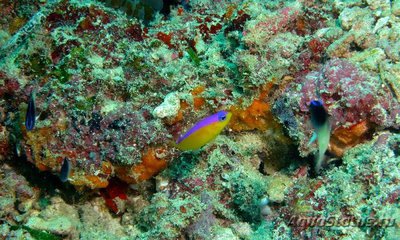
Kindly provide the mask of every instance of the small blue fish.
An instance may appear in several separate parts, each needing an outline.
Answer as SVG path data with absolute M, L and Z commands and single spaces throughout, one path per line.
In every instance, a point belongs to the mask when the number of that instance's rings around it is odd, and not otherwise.
M 26 112 L 26 117 L 25 122 L 26 130 L 29 131 L 33 130 L 35 126 L 36 115 L 35 110 L 35 94 L 33 90 L 32 91 L 29 98 L 27 111 Z
M 63 183 L 64 182 L 68 181 L 68 178 L 70 174 L 71 169 L 71 165 L 69 160 L 67 159 L 69 158 L 64 158 L 60 173 L 60 179 Z
M 309 105 L 309 109 L 311 116 L 311 123 L 315 131 L 312 137 L 309 142 L 310 145 L 313 142 L 318 138 L 318 154 L 315 159 L 315 169 L 317 173 L 320 171 L 321 166 L 324 159 L 325 153 L 328 147 L 330 138 L 330 130 L 329 116 L 323 105 L 323 102 L 320 100 L 312 100 Z

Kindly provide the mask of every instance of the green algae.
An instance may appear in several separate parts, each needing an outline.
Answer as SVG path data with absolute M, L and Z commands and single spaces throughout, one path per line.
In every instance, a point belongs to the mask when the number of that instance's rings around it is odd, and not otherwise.
M 190 177 L 193 173 L 193 171 L 196 167 L 200 160 L 200 152 L 196 151 L 198 152 L 184 152 L 176 159 L 168 167 L 163 173 L 164 176 L 174 178 L 179 178 Z
M 39 207 L 42 209 L 44 209 L 51 204 L 50 199 L 48 197 L 44 196 L 43 196 L 39 198 L 38 203 Z
M 10 230 L 15 230 L 22 229 L 26 230 L 32 237 L 38 240 L 59 240 L 63 239 L 53 234 L 46 232 L 48 231 L 37 230 L 24 225 L 20 225 L 22 226 L 11 226 Z
M 45 75 L 47 71 L 47 67 L 50 65 L 51 61 L 50 59 L 44 56 L 42 56 L 37 53 L 31 55 L 29 61 L 30 69 L 29 73 L 30 73 L 37 76 L 41 76 Z
M 75 108 L 78 110 L 85 112 L 91 111 L 96 103 L 96 96 L 86 97 L 81 96 L 76 98 Z
M 240 134 L 232 133 L 215 144 L 207 147 L 198 152 L 184 153 L 174 159 L 160 176 L 166 176 L 171 185 L 195 178 L 213 181 L 208 187 L 196 186 L 189 190 L 169 190 L 174 196 L 170 196 L 166 193 L 156 193 L 152 196 L 151 205 L 140 212 L 141 216 L 135 215 L 137 224 L 144 233 L 140 237 L 149 239 L 164 238 L 177 238 L 183 235 L 186 227 L 195 222 L 208 206 L 201 200 L 200 191 L 204 190 L 212 198 L 213 214 L 217 215 L 219 221 L 225 223 L 223 227 L 218 225 L 213 227 L 214 237 L 229 236 L 230 240 L 235 238 L 227 226 L 231 222 L 245 221 L 252 224 L 255 231 L 251 239 L 288 239 L 282 235 L 289 235 L 289 229 L 278 217 L 271 221 L 261 221 L 259 214 L 259 200 L 266 196 L 277 196 L 271 201 L 291 205 L 282 185 L 290 180 L 263 176 L 257 170 L 257 166 L 249 166 L 248 162 L 257 161 L 257 153 L 266 149 L 242 149 L 234 142 Z M 151 31 L 149 35 L 150 47 L 155 52 L 140 56 L 126 57 L 132 60 L 122 60 L 124 71 L 145 74 L 127 79 L 131 85 L 131 100 L 139 106 L 144 101 L 147 110 L 151 111 L 156 103 L 146 97 L 150 94 L 157 94 L 157 99 L 162 99 L 164 88 L 153 87 L 151 81 L 162 77 L 186 91 L 196 84 L 203 83 L 205 78 L 210 83 L 205 94 L 210 99 L 218 99 L 223 97 L 222 89 L 233 85 L 235 100 L 224 105 L 236 104 L 239 96 L 244 95 L 249 103 L 256 97 L 255 87 L 270 81 L 274 77 L 279 80 L 285 75 L 295 75 L 298 62 L 291 62 L 300 52 L 306 51 L 303 46 L 307 43 L 282 35 L 262 44 L 266 48 L 261 50 L 249 44 L 242 48 L 243 42 L 242 36 L 235 38 L 231 34 L 222 40 L 230 45 L 227 51 L 221 46 L 214 51 L 212 46 L 199 52 L 202 61 L 193 49 L 186 50 L 189 57 L 164 60 L 160 56 L 165 50 L 162 41 L 152 39 Z M 352 174 L 357 175 L 361 166 L 368 163 L 367 157 L 357 155 L 357 163 L 351 166 L 348 173 L 336 173 L 328 171 L 326 177 L 332 180 L 313 192 L 309 187 L 314 185 L 316 181 L 297 183 L 304 186 L 298 191 L 297 196 L 300 200 L 292 206 L 297 213 L 313 213 L 314 202 L 300 199 L 315 193 L 315 200 L 323 200 L 328 197 L 325 212 L 335 212 L 340 205 L 347 202 L 357 214 L 368 214 L 372 211 L 363 212 L 355 207 L 358 202 L 362 203 L 368 194 L 362 192 L 380 193 L 381 187 L 371 189 L 363 187 L 361 181 L 351 184 L 343 184 L 339 187 L 329 186 L 338 184 L 342 181 L 352 183 Z M 70 81 L 72 72 L 79 79 L 92 79 L 91 70 L 104 67 L 94 64 L 85 66 L 85 49 L 81 47 L 75 47 L 50 74 L 60 83 L 64 84 Z M 68 93 L 75 103 L 67 106 L 86 113 L 92 110 L 96 102 L 95 97 L 79 96 Z M 121 149 L 115 161 L 124 164 L 139 163 L 132 160 L 130 155 L 140 155 L 132 145 Z M 112 91 L 125 83 L 121 78 L 112 81 L 105 89 Z M 333 40 L 341 36 L 343 31 L 338 27 L 325 34 Z M 243 9 L 256 17 L 256 10 L 264 14 L 265 10 L 255 9 L 259 6 L 251 6 L 251 1 L 249 8 Z M 41 65 L 40 59 L 35 59 L 33 72 L 37 74 Z M 103 74 L 112 75 L 105 71 L 98 71 L 97 80 L 105 79 Z M 114 48 L 115 55 L 122 55 L 120 51 L 129 47 Z M 187 49 L 185 45 L 182 49 L 178 44 L 173 53 Z M 264 138 L 262 144 L 271 145 L 269 138 Z M 110 131 L 111 135 L 115 133 L 120 137 L 125 137 L 121 132 Z M 210 109 L 216 107 L 212 100 L 208 100 Z M 192 202 L 199 206 L 187 208 L 187 204 Z M 346 164 L 355 156 L 351 155 L 344 160 Z M 275 1 L 275 10 L 283 6 Z M 120 95 L 116 90 L 113 95 L 117 100 Z M 145 144 L 152 143 L 151 139 L 144 139 Z M 212 57 L 221 53 L 221 59 Z M 104 236 L 110 237 L 111 233 L 104 232 Z M 89 71 L 78 73 L 86 67 Z M 313 17 L 318 18 L 316 9 Z M 282 53 L 292 56 L 281 57 Z M 391 192 L 386 190 L 382 197 Z M 339 192 L 339 197 L 331 193 Z M 112 63 L 106 66 L 111 70 Z M 104 92 L 99 92 L 100 96 L 104 96 Z M 247 55 L 250 46 L 251 54 Z M 125 226 L 132 227 L 130 222 Z M 59 10 L 60 15 L 66 13 Z M 251 19 L 256 23 L 261 21 Z M 124 216 L 120 219 L 130 219 Z M 79 88 L 86 86 L 82 83 Z M 272 6 L 272 2 L 265 5 Z M 227 201 L 221 205 L 220 201 Z M 339 35 L 336 30 L 342 31 Z M 313 37 L 313 34 L 305 37 Z
M 133 69 L 136 72 L 142 72 L 147 69 L 150 68 L 145 64 L 144 60 L 145 61 L 144 57 L 138 56 L 134 56 L 130 58 L 125 64 L 126 67 L 129 68 Z
M 273 235 L 274 223 L 272 222 L 264 221 L 258 225 L 256 229 L 253 233 L 250 238 L 252 240 L 260 240 L 269 239 L 273 239 Z
M 155 39 L 151 41 L 150 44 L 150 48 L 157 48 L 161 47 L 163 43 L 162 41 L 158 39 Z
M 174 199 L 169 198 L 163 193 L 156 193 L 153 197 L 150 205 L 141 211 L 136 222 L 140 229 L 144 232 L 140 237 L 142 239 L 172 239 L 178 237 L 183 229 L 185 229 L 189 224 L 191 219 L 200 214 L 201 211 L 206 207 L 201 203 L 200 198 L 194 195 L 189 196 L 179 195 Z
M 189 56 L 195 65 L 198 66 L 200 65 L 200 59 L 197 54 L 194 50 L 193 48 L 189 48 L 188 47 L 187 52 L 189 55 Z
M 65 84 L 66 83 L 70 80 L 71 76 L 71 74 L 69 74 L 66 67 L 64 66 L 60 66 L 62 67 L 58 67 L 50 73 L 50 76 L 52 76 L 57 79 L 59 83 Z
M 75 60 L 75 59 L 79 61 L 82 61 L 87 58 L 86 57 L 87 51 L 86 52 L 85 48 L 81 47 L 75 47 L 70 51 L 69 56 L 71 60 Z
M 260 206 L 259 208 L 260 199 L 266 195 L 266 188 L 267 184 L 265 180 L 259 177 L 249 174 L 242 173 L 240 174 L 235 174 L 231 176 L 230 181 L 232 181 L 232 187 L 231 189 L 232 193 L 233 203 L 239 214 L 244 220 L 251 223 L 255 223 L 261 221 L 260 214 Z

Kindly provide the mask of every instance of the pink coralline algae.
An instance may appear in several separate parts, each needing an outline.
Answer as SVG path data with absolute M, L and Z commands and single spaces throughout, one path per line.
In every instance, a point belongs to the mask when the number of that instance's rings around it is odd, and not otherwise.
M 298 22 L 302 20 L 302 26 L 304 25 L 306 21 L 300 17 L 302 14 L 302 10 L 294 5 L 292 6 L 286 7 L 279 10 L 274 14 L 263 16 L 262 20 L 256 23 L 250 22 L 243 33 L 245 37 L 245 43 L 250 46 L 263 46 L 267 44 L 274 36 L 280 33 L 291 32 L 298 32 L 300 28 L 304 28 L 299 26 Z
M 300 108 L 302 112 L 307 112 L 309 101 L 316 98 L 316 93 L 319 84 L 321 97 L 327 106 L 329 112 L 332 116 L 332 123 L 334 128 L 338 126 L 354 124 L 364 120 L 377 124 L 378 126 L 400 128 L 400 123 L 396 122 L 396 118 L 400 113 L 400 107 L 391 94 L 389 88 L 384 85 L 378 78 L 369 77 L 366 73 L 361 72 L 358 68 L 346 60 L 336 59 L 328 62 L 319 72 L 312 72 L 304 78 L 304 83 L 301 91 Z
M 273 18 L 265 22 L 261 22 L 255 27 L 263 29 L 264 31 L 268 31 L 274 34 L 285 31 L 289 27 L 290 23 L 294 22 L 296 19 L 299 13 L 299 11 L 295 9 L 292 9 L 288 7 L 282 9 L 281 10 L 278 15 L 280 17 L 276 17 L 280 20 Z
M 389 88 L 377 77 L 372 77 L 358 68 L 349 61 L 340 59 L 334 59 L 329 61 L 317 71 L 313 71 L 306 75 L 298 77 L 293 83 L 289 85 L 285 92 L 282 96 L 286 104 L 287 109 L 294 109 L 293 113 L 298 123 L 305 123 L 309 122 L 308 106 L 310 101 L 318 98 L 318 94 L 325 105 L 330 116 L 332 131 L 339 127 L 348 127 L 364 121 L 373 128 L 394 128 L 398 129 L 400 126 L 398 119 L 400 115 L 400 106 L 393 96 Z M 292 136 L 300 139 L 300 149 L 304 148 L 308 139 L 300 136 L 304 134 L 308 136 L 312 131 L 309 124 L 286 124 L 289 129 Z M 287 118 L 291 115 L 283 112 L 277 116 L 284 123 L 293 121 Z M 282 108 L 281 104 L 275 104 L 275 108 Z

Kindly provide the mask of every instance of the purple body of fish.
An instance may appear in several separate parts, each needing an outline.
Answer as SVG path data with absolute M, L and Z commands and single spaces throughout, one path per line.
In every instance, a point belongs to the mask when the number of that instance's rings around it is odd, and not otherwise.
M 220 111 L 216 113 L 203 119 L 196 123 L 193 127 L 177 140 L 176 144 L 178 144 L 186 138 L 195 132 L 204 127 L 213 123 L 225 120 L 226 116 L 227 116 L 228 112 L 224 111 Z

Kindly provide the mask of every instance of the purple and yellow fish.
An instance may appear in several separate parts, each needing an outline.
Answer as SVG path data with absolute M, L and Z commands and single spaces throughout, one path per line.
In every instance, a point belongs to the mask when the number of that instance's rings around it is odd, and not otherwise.
M 188 131 L 177 140 L 175 146 L 179 149 L 184 151 L 189 150 L 196 150 L 200 148 L 209 142 L 215 139 L 224 128 L 229 122 L 231 118 L 232 113 L 225 111 L 220 111 L 216 113 L 203 119 L 198 122 Z

